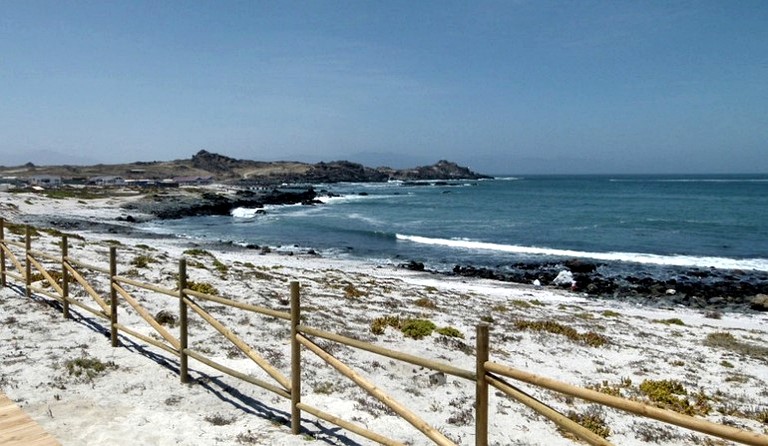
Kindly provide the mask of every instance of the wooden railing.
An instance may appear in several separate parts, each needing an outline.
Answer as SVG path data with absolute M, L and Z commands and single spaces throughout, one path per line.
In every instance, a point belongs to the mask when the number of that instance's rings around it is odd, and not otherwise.
M 476 327 L 476 370 L 465 370 L 449 364 L 408 354 L 301 324 L 301 303 L 299 282 L 290 283 L 290 313 L 244 303 L 225 297 L 198 292 L 187 286 L 186 259 L 179 260 L 178 289 L 171 289 L 117 275 L 116 247 L 110 247 L 108 268 L 83 263 L 70 257 L 68 251 L 68 236 L 62 235 L 60 256 L 31 249 L 32 227 L 24 227 L 24 242 L 5 239 L 5 220 L 0 219 L 0 283 L 6 287 L 8 278 L 23 282 L 27 297 L 35 293 L 61 302 L 63 317 L 69 317 L 69 306 L 73 305 L 109 322 L 112 347 L 119 346 L 119 333 L 133 337 L 180 358 L 180 381 L 185 384 L 189 379 L 189 358 L 290 400 L 292 434 L 298 434 L 301 429 L 301 413 L 304 412 L 386 446 L 404 444 L 302 402 L 301 397 L 301 354 L 304 349 L 316 355 L 405 420 L 437 445 L 455 445 L 453 441 L 312 340 L 318 338 L 457 377 L 475 383 L 475 445 L 488 445 L 488 393 L 490 385 L 557 424 L 560 428 L 593 445 L 612 445 L 609 441 L 582 426 L 508 382 L 508 378 L 602 405 L 747 445 L 768 446 L 768 436 L 712 422 L 539 376 L 490 361 L 488 324 L 481 324 Z M 227 306 L 267 317 L 290 323 L 291 375 L 286 376 L 203 307 L 198 300 Z M 274 382 L 267 382 L 219 363 L 190 347 L 188 313 L 190 309 L 263 370 Z M 149 313 L 129 291 L 132 286 L 178 300 L 179 337 L 175 337 Z M 118 322 L 119 300 L 124 301 L 160 336 L 160 341 Z M 109 301 L 96 290 L 81 272 L 83 270 L 109 276 Z M 92 302 L 85 302 L 70 296 L 70 284 L 79 284 Z M 31 283 L 33 266 L 54 291 L 49 291 Z M 47 263 L 59 265 L 61 280 L 57 280 Z

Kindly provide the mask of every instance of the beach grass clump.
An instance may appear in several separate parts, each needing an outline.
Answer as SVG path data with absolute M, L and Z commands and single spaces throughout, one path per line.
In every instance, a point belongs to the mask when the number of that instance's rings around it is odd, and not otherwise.
M 322 394 L 327 395 L 331 394 L 336 390 L 334 384 L 329 381 L 324 381 L 316 384 L 313 388 L 313 392 L 317 394 Z
M 711 410 L 708 398 L 702 391 L 692 395 L 692 400 L 689 400 L 689 395 L 682 383 L 676 380 L 645 380 L 639 385 L 639 390 L 658 406 L 691 416 L 700 415 L 707 415 Z
M 187 288 L 196 292 L 211 295 L 217 295 L 218 291 L 215 286 L 207 282 L 203 282 L 187 281 Z
M 704 345 L 711 347 L 725 349 L 735 353 L 764 361 L 768 361 L 768 347 L 742 342 L 730 333 L 726 332 L 714 332 L 708 334 L 704 341 Z
M 432 309 L 436 309 L 437 308 L 437 304 L 432 300 L 424 297 L 416 300 L 415 305 L 422 308 Z
M 579 424 L 602 438 L 606 438 L 612 433 L 610 428 L 606 423 L 604 410 L 598 405 L 591 405 L 583 412 L 569 411 L 566 416 L 573 421 Z M 570 438 L 572 434 L 565 435 Z M 562 429 L 560 433 L 564 433 Z
M 149 255 L 142 254 L 135 257 L 130 263 L 134 266 L 138 268 L 145 268 L 151 263 L 158 262 L 155 258 Z
M 387 327 L 391 327 L 399 330 L 402 325 L 402 319 L 398 316 L 385 316 L 374 319 L 370 324 L 372 334 L 380 335 L 384 333 Z
M 227 417 L 223 415 L 219 414 L 214 414 L 210 415 L 206 415 L 204 419 L 211 424 L 215 426 L 222 426 L 231 424 L 236 421 L 236 417 Z
M 118 367 L 113 361 L 103 362 L 96 358 L 83 356 L 72 360 L 65 361 L 65 367 L 69 375 L 78 378 L 82 378 L 89 381 L 110 369 L 117 369 Z
M 196 248 L 192 248 L 184 251 L 183 254 L 195 257 L 201 257 L 206 256 L 213 257 L 213 255 L 208 251 L 204 249 Z
M 619 397 L 623 397 L 622 390 L 631 388 L 632 384 L 631 378 L 625 377 L 617 384 L 612 384 L 605 380 L 598 384 L 588 385 L 587 388 L 593 390 L 606 394 L 613 396 Z
M 464 339 L 464 335 L 457 328 L 450 326 L 442 327 L 434 331 L 443 336 L 450 337 L 459 338 Z
M 668 319 L 661 319 L 653 320 L 654 323 L 658 323 L 666 325 L 673 325 L 684 326 L 685 324 L 681 319 L 677 318 L 670 318 Z
M 353 284 L 349 283 L 343 288 L 345 297 L 350 299 L 364 297 L 362 296 L 367 296 L 367 293 L 356 288 Z
M 26 231 L 27 225 L 13 223 L 6 221 L 4 223 L 4 228 L 12 234 L 17 235 L 25 235 Z M 30 234 L 32 237 L 36 237 L 40 235 L 37 229 L 29 225 L 30 230 Z
M 225 264 L 216 258 L 214 256 L 213 261 L 213 265 L 216 270 L 222 275 L 222 277 L 226 275 L 229 271 L 229 267 Z
M 35 272 L 30 275 L 30 282 L 32 283 L 40 281 L 44 281 L 43 287 L 50 287 L 50 284 L 46 277 L 40 272 Z M 51 271 L 46 271 L 54 280 L 57 284 L 62 285 L 63 281 L 63 274 L 59 271 L 53 270 L 49 270 Z M 71 283 L 77 282 L 72 275 L 68 275 L 67 282 Z
M 53 237 L 61 237 L 66 235 L 69 239 L 85 240 L 84 237 L 78 234 L 69 233 L 65 233 L 59 230 L 52 228 L 46 228 L 41 230 L 43 232 Z
M 561 335 L 575 342 L 592 347 L 599 347 L 608 343 L 608 339 L 602 335 L 591 331 L 583 333 L 579 333 L 576 329 L 551 320 L 543 321 L 532 321 L 519 319 L 513 322 L 516 329 L 521 330 L 526 330 L 551 333 Z
M 509 302 L 511 305 L 519 309 L 528 309 L 532 307 L 532 305 L 528 302 L 524 300 L 518 299 L 514 299 Z

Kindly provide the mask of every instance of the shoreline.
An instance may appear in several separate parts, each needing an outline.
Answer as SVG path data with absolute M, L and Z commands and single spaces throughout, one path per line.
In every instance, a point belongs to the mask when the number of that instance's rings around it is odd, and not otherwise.
M 492 360 L 576 385 L 608 388 L 624 396 L 647 400 L 639 385 L 646 380 L 677 379 L 690 394 L 703 393 L 712 409 L 701 416 L 711 421 L 741 426 L 755 432 L 765 432 L 760 416 L 768 415 L 765 368 L 768 363 L 768 314 L 725 313 L 717 316 L 686 307 L 659 308 L 589 297 L 563 289 L 433 273 L 300 253 L 291 255 L 196 243 L 171 237 L 141 239 L 140 234 L 128 235 L 118 232 L 79 232 L 85 239 L 71 239 L 70 256 L 95 265 L 108 264 L 108 246 L 118 245 L 118 272 L 134 274 L 142 281 L 172 288 L 180 256 L 188 256 L 190 279 L 214 285 L 222 294 L 250 304 L 282 309 L 291 279 L 300 281 L 307 325 L 473 370 L 474 326 L 483 321 L 491 323 Z M 302 445 L 308 438 L 334 445 L 369 445 L 367 441 L 322 422 L 304 421 L 305 435 L 293 436 L 285 423 L 287 402 L 194 362 L 192 385 L 179 385 L 175 358 L 138 342 L 124 340 L 128 348 L 113 349 L 91 318 L 81 315 L 66 321 L 55 306 L 43 305 L 43 298 L 27 299 L 9 287 L 0 291 L 0 320 L 5 321 L 0 344 L 2 390 L 66 446 L 97 444 L 209 445 L 214 443 Z M 412 407 L 459 444 L 473 444 L 474 426 L 465 419 L 475 387 L 450 378 L 445 386 L 431 384 L 426 371 L 351 349 L 336 348 L 333 353 L 391 392 L 394 398 Z M 359 390 L 308 353 L 304 359 L 312 371 L 302 397 L 308 403 L 414 445 L 429 444 L 406 423 L 364 398 Z M 565 413 L 597 413 L 611 430 L 609 440 L 622 445 L 646 445 L 649 437 L 662 446 L 703 444 L 706 436 L 637 418 L 533 389 L 532 393 Z M 500 444 L 572 445 L 554 426 L 512 401 L 492 393 L 492 440 Z M 285 369 L 288 350 L 285 327 L 234 311 L 218 310 L 215 315 Z M 121 215 L 110 202 L 91 203 L 85 209 L 75 201 L 51 202 L 23 197 L 14 216 L 36 218 L 52 211 L 71 217 L 80 211 L 86 223 L 102 219 L 110 223 Z M 410 339 L 391 327 L 378 336 L 370 331 L 373 319 L 393 315 L 428 319 L 441 327 L 454 327 L 464 338 L 433 334 L 421 340 Z M 248 359 L 232 354 L 231 345 L 197 325 L 190 342 L 224 363 L 258 377 L 263 373 Z M 606 346 L 596 347 L 571 341 L 561 335 L 519 328 L 519 321 L 555 321 L 580 333 L 595 332 L 609 340 Z M 67 360 L 78 357 L 96 359 L 115 366 L 87 380 L 68 373 Z M 175 302 L 148 292 L 135 292 L 152 314 L 179 307 Z M 41 232 L 33 247 L 56 251 L 59 237 Z M 707 344 L 707 338 L 727 332 L 737 343 L 723 346 Z M 140 317 L 125 315 L 120 322 L 131 326 L 141 323 Z M 3 199 L 4 218 L 9 208 Z
M 678 306 L 713 312 L 745 312 L 768 311 L 768 301 L 761 296 L 768 295 L 768 271 L 691 267 L 671 265 L 648 265 L 640 263 L 562 257 L 549 259 L 523 261 L 495 267 L 462 263 L 441 266 L 433 262 L 403 258 L 389 258 L 388 263 L 403 269 L 426 272 L 442 277 L 479 278 L 525 285 L 540 284 L 544 288 L 556 288 L 572 292 L 575 296 L 622 301 L 654 307 L 671 307 Z M 183 239 L 170 235 L 146 230 L 136 225 L 166 218 L 177 211 L 180 219 L 199 211 L 220 213 L 247 203 L 258 206 L 268 203 L 323 205 L 311 186 L 307 192 L 268 192 L 264 194 L 236 193 L 214 186 L 206 189 L 195 188 L 196 192 L 181 192 L 109 198 L 76 202 L 72 199 L 56 200 L 35 196 L 42 204 L 35 204 L 35 199 L 9 200 L 3 205 L 8 209 L 14 207 L 27 223 L 51 227 L 61 231 L 80 231 L 146 240 L 168 239 L 191 246 L 203 245 L 222 250 L 256 250 L 263 253 L 275 251 L 292 255 L 304 252 L 319 256 L 371 263 L 366 257 L 330 255 L 311 246 L 298 248 L 289 244 L 278 246 L 260 246 L 226 240 Z M 51 216 L 47 209 L 57 204 L 66 209 Z M 192 198 L 195 194 L 207 197 L 202 203 Z

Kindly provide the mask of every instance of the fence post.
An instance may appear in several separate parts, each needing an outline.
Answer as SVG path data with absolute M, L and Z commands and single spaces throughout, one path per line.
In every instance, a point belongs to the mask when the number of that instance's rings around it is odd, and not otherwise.
M 487 446 L 488 442 L 488 408 L 489 402 L 488 387 L 488 383 L 486 379 L 485 362 L 489 361 L 489 325 L 486 323 L 482 323 L 477 326 L 476 333 L 476 373 L 477 377 L 476 388 L 476 446 Z
M 31 297 L 31 263 L 29 259 L 30 258 L 31 242 L 31 227 L 27 224 L 25 231 L 25 291 L 26 297 Z
M 118 298 L 116 288 L 117 283 L 115 279 L 117 274 L 116 255 L 116 247 L 111 245 L 110 250 L 110 311 L 111 339 L 111 347 L 118 347 L 118 330 L 117 326 L 118 322 Z
M 179 315 L 180 333 L 179 337 L 180 345 L 180 379 L 181 383 L 189 383 L 188 370 L 188 356 L 185 351 L 188 346 L 188 332 L 187 305 L 185 301 L 186 296 L 184 290 L 187 286 L 186 259 L 182 257 L 179 261 Z
M 291 388 L 290 392 L 291 396 L 291 426 L 292 434 L 298 435 L 301 429 L 300 422 L 301 412 L 298 406 L 301 401 L 301 364 L 300 345 L 297 338 L 298 334 L 298 327 L 300 323 L 301 310 L 300 305 L 300 291 L 299 282 L 293 280 L 290 284 L 291 296 Z
M 62 288 L 62 295 L 63 301 L 62 306 L 64 319 L 69 318 L 69 272 L 66 267 L 68 254 L 68 239 L 67 235 L 62 235 L 61 250 Z
M 3 288 L 7 286 L 6 279 L 6 267 L 5 250 L 0 246 L 0 284 Z M 0 243 L 2 243 L 3 247 L 5 246 L 4 227 L 4 219 L 0 218 Z

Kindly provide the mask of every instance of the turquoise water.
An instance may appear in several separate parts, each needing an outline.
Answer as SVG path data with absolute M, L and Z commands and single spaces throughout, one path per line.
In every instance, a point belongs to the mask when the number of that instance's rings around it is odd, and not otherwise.
M 257 215 L 242 208 L 229 217 L 200 217 L 149 223 L 150 230 L 199 239 L 272 246 L 312 248 L 326 255 L 362 257 L 384 262 L 421 261 L 436 269 L 447 269 L 458 263 L 494 267 L 523 261 L 580 258 L 614 262 L 768 271 L 768 175 L 732 176 L 706 176 L 532 176 L 414 186 L 400 183 L 317 185 L 316 189 L 329 191 L 342 197 L 323 198 L 324 204 L 315 206 L 288 206 L 267 208 L 267 215 Z

